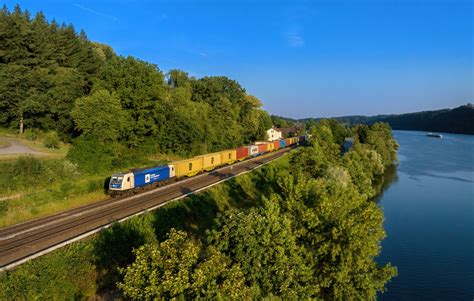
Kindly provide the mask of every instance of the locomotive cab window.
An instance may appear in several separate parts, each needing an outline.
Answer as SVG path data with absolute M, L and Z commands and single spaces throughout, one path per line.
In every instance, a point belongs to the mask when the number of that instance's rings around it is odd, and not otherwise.
M 127 180 L 127 182 L 130 182 L 130 177 L 128 177 Z
M 192 163 L 189 163 L 189 170 L 192 170 Z

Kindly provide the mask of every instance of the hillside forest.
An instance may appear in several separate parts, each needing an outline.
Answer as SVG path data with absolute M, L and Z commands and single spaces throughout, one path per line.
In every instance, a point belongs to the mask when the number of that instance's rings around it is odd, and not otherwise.
M 395 130 L 409 130 L 466 134 L 474 135 L 474 108 L 473 104 L 469 103 L 456 108 L 402 114 L 367 116 L 353 116 L 335 117 L 336 120 L 347 125 L 364 124 L 370 125 L 379 122 L 383 122 L 387 123 Z M 309 118 L 298 120 L 287 119 L 286 122 L 293 123 L 297 122 L 306 124 L 310 124 L 320 119 Z M 272 118 L 281 120 L 286 118 L 272 116 Z
M 246 92 L 239 83 L 224 76 L 205 77 L 197 79 L 180 70 L 171 70 L 165 74 L 155 65 L 130 56 L 126 57 L 115 54 L 110 46 L 90 41 L 83 31 L 77 32 L 73 26 L 50 21 L 40 12 L 32 16 L 17 5 L 11 12 L 5 5 L 0 13 L 0 127 L 13 129 L 30 136 L 40 131 L 72 144 L 67 157 L 84 171 L 92 173 L 137 164 L 148 155 L 158 153 L 188 156 L 227 149 L 265 138 L 265 130 L 272 126 L 270 116 L 262 109 L 260 100 Z

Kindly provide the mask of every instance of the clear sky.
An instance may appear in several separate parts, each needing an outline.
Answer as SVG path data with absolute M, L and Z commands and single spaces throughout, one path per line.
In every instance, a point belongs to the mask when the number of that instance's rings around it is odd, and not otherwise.
M 4 1 L 10 10 L 18 3 L 33 14 L 39 10 L 43 11 L 48 19 L 73 24 L 77 30 L 84 29 L 90 39 L 111 45 L 119 55 L 131 55 L 156 64 L 165 72 L 174 67 L 198 77 L 209 75 L 225 75 L 238 81 L 252 94 L 261 99 L 269 113 L 298 118 L 397 113 L 453 107 L 474 101 L 473 46 L 473 0 L 377 0 L 245 1 L 183 1 L 99 1 L 81 0 L 65 1 Z

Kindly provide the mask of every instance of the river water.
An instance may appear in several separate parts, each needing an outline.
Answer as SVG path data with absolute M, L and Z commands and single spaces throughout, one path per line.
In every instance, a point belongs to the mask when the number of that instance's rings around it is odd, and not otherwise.
M 379 201 L 385 216 L 384 226 L 387 236 L 382 243 L 382 252 L 377 261 L 381 263 L 390 262 L 398 268 L 398 276 L 387 285 L 387 292 L 378 295 L 379 300 L 474 300 L 474 136 L 450 134 L 443 134 L 443 139 L 427 137 L 425 132 L 405 131 L 394 131 L 394 137 L 401 144 L 398 152 L 399 162 L 398 170 Z

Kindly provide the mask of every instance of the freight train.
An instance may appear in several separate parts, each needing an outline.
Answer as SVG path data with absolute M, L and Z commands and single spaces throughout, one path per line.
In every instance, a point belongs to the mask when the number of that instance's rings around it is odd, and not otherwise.
M 266 153 L 297 144 L 305 142 L 306 136 L 300 136 L 269 142 L 263 142 L 241 147 L 235 149 L 222 151 L 173 162 L 171 164 L 155 166 L 141 169 L 132 169 L 127 172 L 114 174 L 111 177 L 109 184 L 109 193 L 112 197 L 122 195 L 127 195 L 154 188 L 168 183 L 184 177 L 190 177 L 205 171 L 210 171 L 221 166 L 233 164 L 235 162 L 258 156 Z

